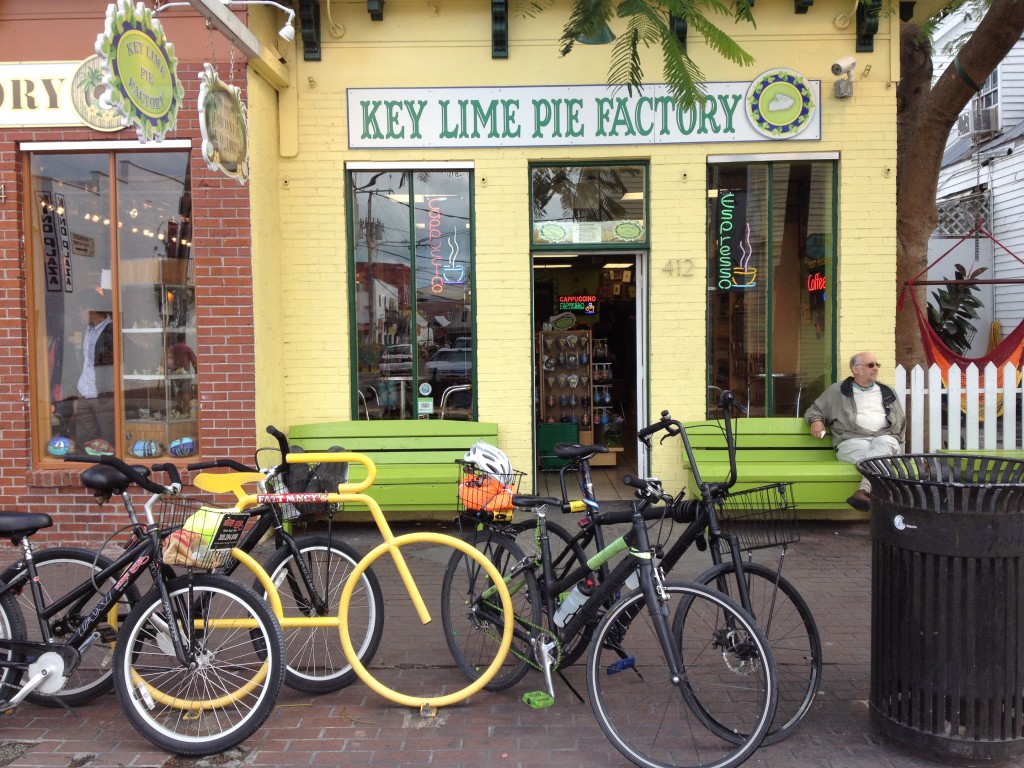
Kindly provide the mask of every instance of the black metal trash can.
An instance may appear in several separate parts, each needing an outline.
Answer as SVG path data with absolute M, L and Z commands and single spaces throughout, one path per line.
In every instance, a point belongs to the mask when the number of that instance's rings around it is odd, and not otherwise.
M 871 480 L 872 586 L 872 637 L 870 707 L 874 721 L 892 738 L 928 756 L 964 765 L 1008 761 L 1024 753 L 1024 461 L 1000 457 L 947 454 L 883 456 L 858 463 L 858 468 Z

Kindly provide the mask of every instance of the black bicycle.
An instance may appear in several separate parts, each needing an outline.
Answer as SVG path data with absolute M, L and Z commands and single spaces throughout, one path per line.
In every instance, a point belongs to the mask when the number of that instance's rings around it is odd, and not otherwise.
M 656 545 L 659 568 L 670 573 L 691 546 L 710 552 L 712 565 L 693 580 L 700 584 L 713 586 L 735 599 L 753 616 L 767 636 L 779 669 L 778 711 L 764 743 L 772 744 L 788 736 L 810 711 L 821 677 L 823 661 L 820 637 L 808 604 L 781 572 L 787 544 L 799 538 L 787 483 L 730 493 L 736 479 L 735 438 L 730 410 L 734 404 L 732 393 L 724 392 L 719 400 L 723 413 L 722 431 L 730 461 L 730 475 L 722 483 L 703 483 L 683 426 L 665 411 L 659 421 L 638 431 L 638 437 L 650 448 L 653 435 L 680 436 L 691 466 L 694 487 L 700 491 L 700 499 L 686 499 L 681 491 L 655 519 L 656 524 L 679 523 L 687 525 L 678 536 L 662 526 L 658 538 L 672 546 Z M 589 459 L 607 449 L 599 445 L 556 444 L 555 455 L 566 462 L 559 475 L 562 495 L 557 506 L 563 512 L 583 513 L 575 535 L 551 521 L 545 522 L 552 552 L 551 572 L 558 583 L 606 547 L 604 531 L 609 525 L 627 522 L 623 514 L 602 512 L 600 503 L 594 496 Z M 488 538 L 493 532 L 515 540 L 519 551 L 539 559 L 539 527 L 534 520 L 517 523 L 497 519 L 485 508 L 462 510 L 467 537 L 483 550 L 490 548 Z M 522 641 L 517 639 L 501 673 L 487 687 L 497 691 L 515 684 L 539 664 Z M 600 614 L 595 614 L 590 625 L 562 643 L 555 670 L 570 665 L 585 652 Z M 744 560 L 744 552 L 775 546 L 783 547 L 775 567 Z M 577 477 L 583 499 L 569 499 L 569 476 Z M 598 583 L 608 576 L 607 564 L 592 569 L 591 578 Z M 486 659 L 485 637 L 478 635 L 476 654 Z M 525 597 L 512 596 L 520 603 L 516 613 L 524 612 Z M 510 554 L 499 547 L 494 555 L 510 559 Z M 556 595 L 556 609 L 565 594 Z M 606 611 L 617 596 L 612 592 Z
M 30 536 L 53 523 L 49 515 L 0 511 L 0 534 L 22 550 L 22 564 L 13 583 L 0 583 L 0 708 L 11 709 L 33 694 L 66 703 L 60 696 L 69 683 L 77 686 L 74 697 L 92 695 L 112 682 L 126 717 L 143 736 L 162 749 L 185 755 L 206 755 L 224 751 L 250 737 L 272 711 L 284 677 L 284 638 L 270 608 L 249 588 L 221 575 L 202 573 L 189 566 L 180 576 L 165 558 L 166 547 L 189 525 L 186 517 L 155 519 L 153 510 L 157 500 L 178 495 L 181 485 L 174 464 L 155 465 L 151 470 L 168 472 L 172 483 L 166 487 L 149 480 L 150 469 L 131 466 L 113 456 L 68 455 L 65 460 L 97 464 L 81 473 L 82 483 L 102 500 L 122 496 L 134 541 L 114 560 L 96 555 L 86 579 L 64 592 L 48 588 L 49 577 L 58 574 L 60 558 L 50 557 L 44 570 L 38 568 Z M 238 537 L 233 521 L 226 516 L 196 557 L 200 569 Z M 38 638 L 29 639 L 17 594 L 30 594 Z M 144 507 L 144 520 L 139 519 L 128 490 L 133 483 L 154 494 Z M 144 596 L 125 597 L 147 573 L 154 585 Z M 93 663 L 102 662 L 79 679 L 83 662 Z
M 484 527 L 475 545 L 497 566 L 514 598 L 514 617 L 505 616 L 496 600 L 494 586 L 477 563 L 459 552 L 449 560 L 442 586 L 442 616 L 448 645 L 459 668 L 472 679 L 477 676 L 509 620 L 514 623 L 512 652 L 520 665 L 542 670 L 548 690 L 527 694 L 526 700 L 534 706 L 550 705 L 555 697 L 551 674 L 563 665 L 563 648 L 577 648 L 580 635 L 588 636 L 587 684 L 592 708 L 603 731 L 621 753 L 638 765 L 653 768 L 733 768 L 748 758 L 764 739 L 775 713 L 777 686 L 775 663 L 763 631 L 735 601 L 718 591 L 692 582 L 667 582 L 654 563 L 655 548 L 648 538 L 647 523 L 664 517 L 666 495 L 655 480 L 628 479 L 639 495 L 630 511 L 614 515 L 614 522 L 629 524 L 629 531 L 559 579 L 554 576 L 546 509 L 562 505 L 560 499 L 514 495 L 515 507 L 534 513 L 541 557 L 527 556 L 513 538 Z M 592 575 L 619 554 L 625 555 L 602 581 Z

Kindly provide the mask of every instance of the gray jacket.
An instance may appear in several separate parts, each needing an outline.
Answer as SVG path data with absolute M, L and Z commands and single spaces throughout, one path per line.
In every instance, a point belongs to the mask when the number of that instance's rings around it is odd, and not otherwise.
M 890 434 L 898 439 L 902 449 L 904 445 L 904 435 L 906 423 L 905 415 L 894 390 L 886 385 L 879 383 L 888 424 L 885 429 L 873 433 L 862 430 L 856 423 L 856 407 L 853 392 L 853 378 L 849 377 L 840 383 L 832 384 L 807 410 L 804 417 L 809 425 L 817 420 L 822 420 L 833 436 L 833 446 L 836 447 L 846 439 L 854 437 L 866 437 L 882 434 Z

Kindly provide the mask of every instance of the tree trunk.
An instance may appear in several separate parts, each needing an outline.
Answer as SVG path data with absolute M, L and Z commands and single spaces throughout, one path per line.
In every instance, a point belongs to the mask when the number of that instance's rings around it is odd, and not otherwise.
M 981 85 L 1020 38 L 1024 28 L 1024 3 L 1013 0 L 993 0 L 989 10 L 957 56 L 962 75 L 952 63 L 932 87 L 931 47 L 915 25 L 901 24 L 901 79 L 897 93 L 897 126 L 898 148 L 897 177 L 897 293 L 902 295 L 908 282 L 917 277 L 927 266 L 928 242 L 937 220 L 936 193 L 946 141 L 960 113 L 977 91 L 970 83 Z M 925 363 L 924 348 L 912 301 L 906 296 L 896 316 L 896 362 L 907 367 Z M 924 288 L 916 288 L 918 301 L 924 311 L 926 299 Z

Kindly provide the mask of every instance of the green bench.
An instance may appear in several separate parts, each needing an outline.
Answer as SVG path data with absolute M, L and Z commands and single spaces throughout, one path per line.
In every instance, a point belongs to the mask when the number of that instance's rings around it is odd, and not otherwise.
M 366 493 L 375 499 L 389 520 L 447 519 L 455 516 L 459 474 L 456 463 L 478 439 L 497 445 L 498 425 L 493 423 L 439 420 L 361 420 L 299 425 L 289 428 L 289 441 L 307 451 L 320 451 L 336 445 L 350 451 L 366 454 L 374 461 L 377 471 L 376 481 Z M 363 521 L 369 519 L 369 512 L 349 507 L 343 518 L 347 520 Z M 366 472 L 362 465 L 353 463 L 350 468 L 350 480 L 357 482 L 365 478 Z
M 866 519 L 867 514 L 854 510 L 845 501 L 857 488 L 862 477 L 854 465 L 836 459 L 830 435 L 820 439 L 811 436 L 806 422 L 801 418 L 764 417 L 735 419 L 737 454 L 737 481 L 733 492 L 774 483 L 790 482 L 800 518 Z M 686 429 L 701 478 L 705 481 L 719 481 L 726 478 L 729 466 L 727 450 L 721 422 L 712 420 L 686 423 Z M 684 466 L 689 466 L 684 454 Z

